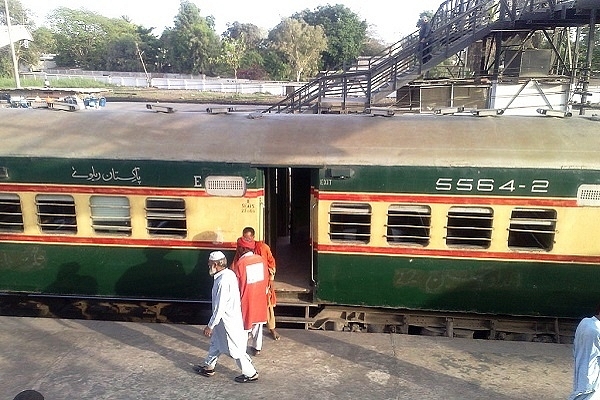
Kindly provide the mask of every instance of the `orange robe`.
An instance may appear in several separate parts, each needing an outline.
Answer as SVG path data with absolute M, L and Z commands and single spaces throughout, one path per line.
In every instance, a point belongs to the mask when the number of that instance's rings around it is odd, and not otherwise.
M 266 263 L 268 268 L 269 274 L 269 280 L 273 282 L 276 271 L 276 263 L 271 251 L 270 247 L 265 243 L 261 241 L 256 241 L 254 253 L 262 256 Z M 272 283 L 269 283 L 268 298 L 268 304 L 272 307 L 276 305 L 276 296 L 274 288 Z
M 241 299 L 242 315 L 244 322 L 244 329 L 250 330 L 253 324 L 267 322 L 267 291 L 269 284 L 269 272 L 266 264 L 261 256 L 251 253 L 246 253 L 235 262 L 233 270 L 238 278 Z

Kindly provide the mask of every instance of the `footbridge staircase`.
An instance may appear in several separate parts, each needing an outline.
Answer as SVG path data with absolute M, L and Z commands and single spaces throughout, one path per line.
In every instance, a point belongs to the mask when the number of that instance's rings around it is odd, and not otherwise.
M 445 0 L 439 7 L 431 19 L 431 32 L 425 49 L 420 43 L 419 32 L 416 31 L 390 46 L 377 56 L 362 58 L 352 65 L 320 73 L 316 78 L 300 87 L 280 102 L 268 108 L 264 112 L 297 113 L 307 112 L 320 113 L 327 109 L 327 104 L 337 103 L 341 111 L 352 109 L 358 111 L 367 109 L 379 103 L 400 88 L 421 77 L 429 70 L 478 41 L 488 38 L 505 39 L 518 32 L 590 25 L 590 19 L 600 7 L 600 0 Z

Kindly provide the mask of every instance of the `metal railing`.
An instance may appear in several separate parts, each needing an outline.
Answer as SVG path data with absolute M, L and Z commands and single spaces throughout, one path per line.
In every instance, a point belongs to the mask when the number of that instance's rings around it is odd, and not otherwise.
M 302 112 L 315 109 L 323 99 L 332 98 L 338 99 L 343 110 L 349 100 L 364 101 L 365 108 L 381 100 L 448 58 L 495 31 L 512 28 L 517 21 L 525 20 L 530 21 L 557 18 L 554 14 L 575 7 L 575 0 L 446 0 L 438 8 L 431 20 L 432 30 L 425 48 L 419 48 L 419 32 L 416 31 L 393 44 L 377 55 L 366 59 L 362 58 L 349 67 L 344 66 L 328 71 L 321 72 L 315 79 L 299 88 L 282 101 L 268 108 L 263 112 Z M 427 52 L 432 58 L 423 62 L 422 55 Z

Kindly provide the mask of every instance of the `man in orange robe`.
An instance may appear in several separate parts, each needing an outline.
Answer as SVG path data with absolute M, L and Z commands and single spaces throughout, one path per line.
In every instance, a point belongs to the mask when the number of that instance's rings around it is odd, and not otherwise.
M 276 271 L 276 261 L 269 246 L 263 241 L 255 241 L 255 237 L 255 230 L 251 227 L 244 227 L 242 236 L 247 239 L 255 242 L 255 246 L 254 253 L 262 256 L 266 263 L 269 271 L 269 280 L 268 295 L 267 299 L 268 303 L 268 313 L 267 326 L 274 340 L 279 340 L 280 336 L 276 330 L 276 324 L 274 312 L 274 308 L 276 305 L 276 296 L 274 286 L 274 279 Z
M 267 320 L 267 293 L 269 282 L 269 272 L 263 257 L 253 253 L 255 242 L 242 237 L 237 240 L 236 260 L 232 268 L 238 279 L 241 299 L 242 315 L 245 329 L 251 332 L 251 347 L 255 355 L 259 354 L 262 348 L 262 339 L 263 327 Z

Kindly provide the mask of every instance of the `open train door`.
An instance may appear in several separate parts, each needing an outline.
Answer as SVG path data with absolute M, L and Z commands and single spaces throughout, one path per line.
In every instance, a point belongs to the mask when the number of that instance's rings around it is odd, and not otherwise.
M 265 168 L 265 241 L 270 245 L 276 260 L 277 270 L 275 281 L 278 302 L 308 301 L 312 300 L 312 287 L 311 283 L 312 261 L 310 234 L 311 224 L 311 178 L 317 174 L 316 169 L 306 168 Z

